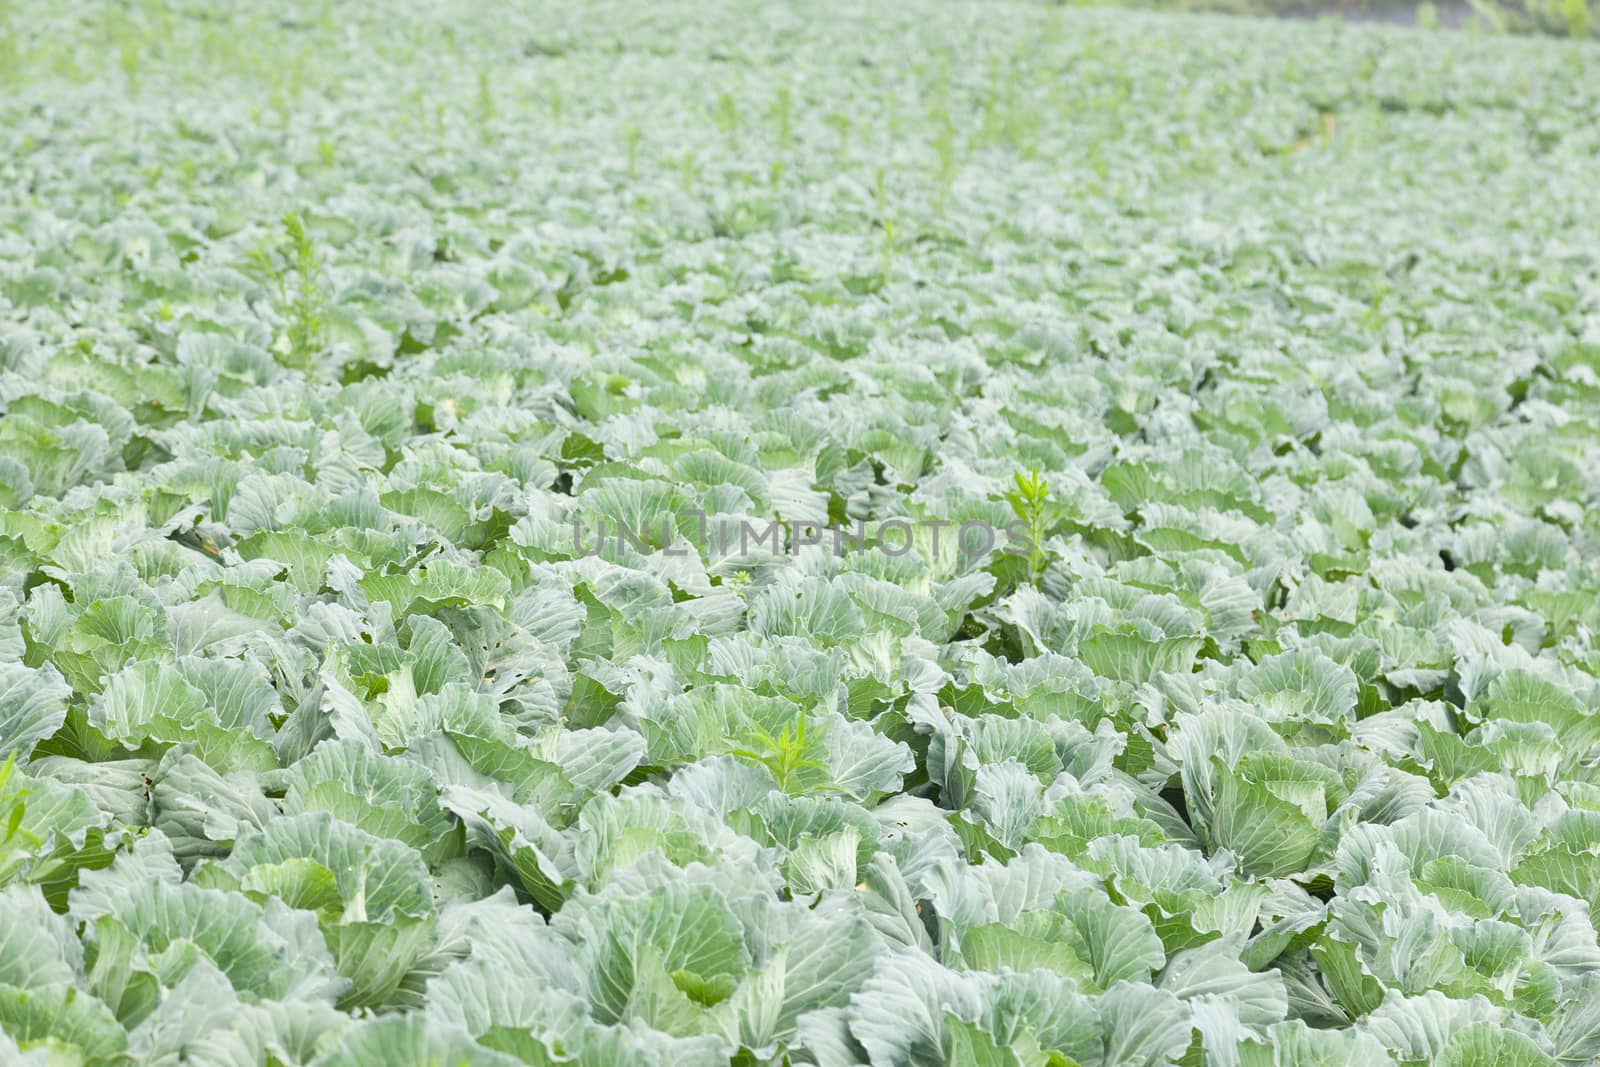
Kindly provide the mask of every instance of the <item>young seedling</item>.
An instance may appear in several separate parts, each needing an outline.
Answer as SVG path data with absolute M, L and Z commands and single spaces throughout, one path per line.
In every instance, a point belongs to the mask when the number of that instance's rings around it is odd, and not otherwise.
M 1026 526 L 1029 542 L 1027 559 L 1030 579 L 1037 586 L 1048 562 L 1043 543 L 1048 529 L 1049 489 L 1046 481 L 1034 467 L 1026 477 L 1020 471 L 1014 472 L 1015 489 L 1006 493 L 1006 499 L 1017 519 Z
M 5 884 L 25 860 L 27 851 L 39 844 L 38 838 L 21 827 L 26 814 L 26 799 L 31 793 L 25 788 L 7 789 L 15 769 L 15 757 L 11 756 L 0 767 L 0 884 Z
M 786 793 L 797 784 L 798 773 L 805 768 L 821 769 L 822 765 L 818 760 L 807 757 L 806 717 L 802 712 L 794 724 L 786 724 L 776 738 L 763 728 L 754 727 L 754 735 L 760 750 L 747 748 L 733 749 L 733 755 L 762 764 L 771 772 L 780 790 Z
M 772 117 L 775 127 L 777 147 L 785 150 L 792 146 L 793 138 L 793 105 L 792 94 L 786 86 L 777 91 L 771 110 Z
M 303 371 L 310 370 L 323 336 L 326 295 L 322 287 L 322 267 L 320 257 L 299 215 L 292 212 L 284 216 L 283 223 L 288 242 L 289 269 L 276 272 L 280 305 L 286 318 L 287 364 Z M 292 298 L 290 290 L 291 275 L 294 282 Z
M 881 227 L 880 256 L 879 272 L 881 285 L 887 284 L 892 268 L 896 246 L 896 227 L 893 219 L 889 217 L 885 170 L 880 168 L 876 171 L 874 190 L 875 213 Z

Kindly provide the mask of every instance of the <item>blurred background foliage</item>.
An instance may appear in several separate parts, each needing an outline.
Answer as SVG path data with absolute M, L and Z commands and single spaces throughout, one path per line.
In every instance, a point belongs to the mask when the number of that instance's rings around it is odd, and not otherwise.
M 1109 3 L 1155 10 L 1197 11 L 1312 19 L 1320 18 L 1416 25 L 1425 28 L 1457 28 L 1469 32 L 1530 33 L 1600 40 L 1600 0 L 1424 0 L 1420 4 L 1411 0 L 1057 0 L 1064 3 Z

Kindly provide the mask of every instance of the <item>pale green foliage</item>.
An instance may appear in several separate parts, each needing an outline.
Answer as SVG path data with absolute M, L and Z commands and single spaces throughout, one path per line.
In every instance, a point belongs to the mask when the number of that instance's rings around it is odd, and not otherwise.
M 1016 3 L 547 5 L 8 1 L 0 54 L 0 1065 L 381 1067 L 1379 1067 L 1590 1064 L 1600 1050 L 1600 284 L 1592 241 L 1600 53 L 1565 43 L 1153 16 Z

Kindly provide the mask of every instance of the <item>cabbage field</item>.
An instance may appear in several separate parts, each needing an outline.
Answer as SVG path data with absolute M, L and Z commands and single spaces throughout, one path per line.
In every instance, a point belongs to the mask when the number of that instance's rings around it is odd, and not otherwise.
M 1530 1067 L 1600 1063 L 1600 49 L 1579 43 L 949 0 L 547 5 L 7 1 L 0 11 L 0 1056 L 5 1067 L 715 1067 Z

